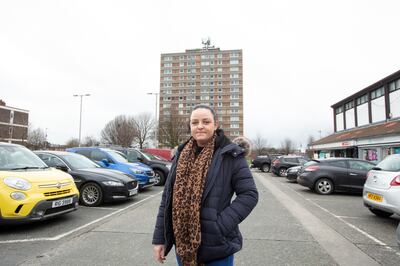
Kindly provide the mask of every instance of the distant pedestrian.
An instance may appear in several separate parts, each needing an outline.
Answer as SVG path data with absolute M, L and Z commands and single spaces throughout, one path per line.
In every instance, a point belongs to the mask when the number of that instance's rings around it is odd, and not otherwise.
M 156 260 L 162 263 L 174 245 L 178 265 L 190 266 L 201 265 L 233 265 L 233 254 L 242 249 L 242 237 L 238 226 L 250 213 L 257 203 L 258 199 L 258 193 L 251 173 L 245 158 L 246 151 L 243 147 L 250 147 L 245 138 L 240 139 L 241 146 L 231 142 L 218 127 L 218 121 L 215 111 L 207 105 L 196 105 L 193 110 L 190 117 L 190 127 L 191 135 L 190 139 L 178 147 L 163 193 L 153 237 L 154 253 Z M 236 197 L 232 200 L 234 193 Z

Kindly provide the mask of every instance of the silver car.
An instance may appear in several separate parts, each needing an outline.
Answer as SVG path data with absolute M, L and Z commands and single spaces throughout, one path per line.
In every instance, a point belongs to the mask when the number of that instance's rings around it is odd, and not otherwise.
M 400 215 L 400 154 L 395 154 L 387 157 L 378 164 L 378 165 L 368 172 L 367 179 L 363 191 L 363 198 L 364 204 L 371 212 L 380 217 L 388 217 L 395 213 Z

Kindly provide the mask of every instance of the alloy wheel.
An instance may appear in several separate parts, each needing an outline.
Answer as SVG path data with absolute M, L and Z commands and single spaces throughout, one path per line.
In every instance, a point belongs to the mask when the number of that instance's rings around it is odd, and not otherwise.
M 102 200 L 102 193 L 101 189 L 97 184 L 93 183 L 89 183 L 83 186 L 81 193 L 81 200 L 84 205 L 89 206 L 96 206 L 100 204 Z
M 333 192 L 333 183 L 329 179 L 323 178 L 316 182 L 315 188 L 318 193 L 321 194 L 325 195 L 330 194 Z

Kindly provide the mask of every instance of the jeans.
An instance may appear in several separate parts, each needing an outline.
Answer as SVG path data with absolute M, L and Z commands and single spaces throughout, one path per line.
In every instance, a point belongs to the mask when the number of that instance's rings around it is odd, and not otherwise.
M 205 264 L 205 266 L 233 266 L 234 259 L 234 255 L 231 255 L 222 259 L 212 261 Z M 183 265 L 178 255 L 176 255 L 178 265 L 180 266 L 184 266 Z

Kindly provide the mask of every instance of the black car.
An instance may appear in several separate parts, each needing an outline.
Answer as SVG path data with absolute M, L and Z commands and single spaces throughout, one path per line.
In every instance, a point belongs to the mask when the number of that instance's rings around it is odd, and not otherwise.
M 336 191 L 362 192 L 364 184 L 366 180 L 368 171 L 376 165 L 368 161 L 351 158 L 330 158 L 328 159 L 312 160 L 300 170 L 297 180 L 298 183 L 311 189 L 316 191 L 317 193 L 325 195 L 330 194 Z
M 293 182 L 293 183 L 297 182 L 297 176 L 299 172 L 302 167 L 302 166 L 298 165 L 300 166 L 295 166 L 288 169 L 287 168 L 286 174 L 286 178 L 289 182 Z
M 129 163 L 133 163 L 140 162 L 145 164 L 152 168 L 154 172 L 155 178 L 155 182 L 154 184 L 159 186 L 164 185 L 170 169 L 171 167 L 171 162 L 161 158 L 134 148 L 127 148 L 113 147 L 111 148 L 124 154 Z
M 282 156 L 278 157 L 272 161 L 272 165 L 271 169 L 273 173 L 279 176 L 286 176 L 287 169 L 288 169 L 294 166 L 298 166 L 303 164 L 307 162 L 308 161 L 305 157 L 288 155 L 286 156 Z
M 268 172 L 270 171 L 271 163 L 273 160 L 279 156 L 281 156 L 281 154 L 270 154 L 266 155 L 260 155 L 255 158 L 252 162 L 250 166 L 252 168 L 257 168 L 262 171 L 264 172 Z
M 129 199 L 138 194 L 138 181 L 127 175 L 119 171 L 103 168 L 84 156 L 75 153 L 55 151 L 37 151 L 35 152 L 48 166 L 63 170 L 73 176 L 76 185 L 80 192 L 80 196 L 79 200 L 81 204 L 92 207 L 97 206 L 103 202 L 108 202 L 112 201 Z

